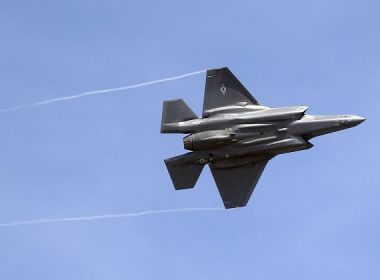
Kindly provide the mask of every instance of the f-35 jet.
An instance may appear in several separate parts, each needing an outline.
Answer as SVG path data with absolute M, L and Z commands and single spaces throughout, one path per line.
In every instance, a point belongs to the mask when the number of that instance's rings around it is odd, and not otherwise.
M 356 126 L 366 119 L 353 115 L 316 116 L 304 114 L 309 107 L 302 106 L 273 108 L 261 105 L 240 82 L 228 68 L 207 70 L 202 119 L 198 117 L 186 104 L 183 99 L 164 101 L 161 128 L 161 133 L 176 133 L 189 134 L 183 138 L 184 148 L 192 152 L 164 160 L 176 190 L 193 188 L 204 166 L 209 165 L 225 207 L 226 208 L 245 207 L 268 161 L 279 154 L 288 153 L 308 149 L 314 146 L 308 141 L 314 137 Z

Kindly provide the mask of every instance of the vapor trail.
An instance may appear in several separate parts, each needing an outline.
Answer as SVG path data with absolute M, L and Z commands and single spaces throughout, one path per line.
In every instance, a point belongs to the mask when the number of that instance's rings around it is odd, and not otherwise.
M 4 113 L 19 110 L 28 107 L 40 106 L 69 100 L 81 98 L 87 96 L 99 94 L 104 94 L 114 92 L 123 91 L 131 89 L 150 85 L 184 78 L 190 76 L 206 72 L 208 70 L 200 70 L 193 72 L 189 73 L 172 77 L 141 83 L 133 85 L 120 87 L 116 88 L 104 89 L 92 91 L 83 92 L 76 95 L 67 96 L 63 97 L 55 98 L 41 101 L 27 104 L 24 104 L 4 109 L 0 109 L 0 113 Z
M 0 228 L 15 227 L 27 225 L 44 224 L 57 223 L 68 222 L 85 221 L 89 221 L 107 219 L 115 219 L 135 217 L 151 215 L 169 213 L 189 212 L 204 211 L 210 211 L 223 210 L 223 208 L 182 208 L 178 209 L 154 210 L 133 213 L 119 214 L 111 214 L 92 216 L 73 217 L 63 218 L 41 219 L 24 221 L 5 223 L 0 224 Z

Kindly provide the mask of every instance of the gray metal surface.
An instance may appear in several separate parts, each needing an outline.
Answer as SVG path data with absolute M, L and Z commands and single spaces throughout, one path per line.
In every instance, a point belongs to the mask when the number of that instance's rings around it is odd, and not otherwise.
M 198 117 L 182 99 L 168 101 L 164 101 L 161 128 L 161 133 L 178 133 L 189 134 L 183 138 L 184 148 L 192 152 L 164 160 L 174 185 L 177 190 L 193 188 L 204 166 L 209 165 L 225 207 L 229 208 L 242 207 L 246 205 L 265 167 L 266 163 L 276 155 L 286 153 L 308 149 L 314 146 L 308 141 L 314 137 L 356 126 L 366 119 L 353 115 L 315 116 L 304 114 L 309 107 L 301 106 L 272 108 L 260 105 L 257 101 L 231 72 L 228 68 L 207 70 L 202 119 Z

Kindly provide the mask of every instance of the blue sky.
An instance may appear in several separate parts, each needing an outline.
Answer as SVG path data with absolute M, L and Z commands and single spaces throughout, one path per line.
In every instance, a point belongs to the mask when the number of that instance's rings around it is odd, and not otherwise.
M 228 66 L 263 105 L 271 106 L 310 105 L 310 114 L 358 114 L 368 119 L 356 128 L 312 140 L 314 149 L 277 157 L 269 163 L 247 207 L 227 211 L 168 214 L 127 219 L 39 225 L 0 229 L 0 279 L 293 279 L 380 279 L 380 246 L 378 162 L 380 68 L 379 1 L 278 1 L 73 1 L 5 1 L 0 2 L 0 104 L 1 108 L 93 90 L 128 85 L 177 75 L 208 68 Z M 175 192 L 162 159 L 184 153 L 180 135 L 163 135 L 159 134 L 162 100 L 182 98 L 200 115 L 203 100 L 204 74 L 184 79 L 110 95 L 102 95 L 1 114 L 0 177 L 0 223 L 31 219 L 80 216 L 190 207 L 223 207 L 208 167 L 204 170 L 194 190 Z

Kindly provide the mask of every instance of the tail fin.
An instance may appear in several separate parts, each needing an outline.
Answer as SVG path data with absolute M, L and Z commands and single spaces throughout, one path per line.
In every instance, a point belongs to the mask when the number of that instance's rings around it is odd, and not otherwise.
M 168 170 L 173 183 L 176 190 L 180 190 L 184 189 L 193 188 L 195 185 L 203 169 L 204 165 L 200 165 L 189 163 L 184 160 L 192 153 L 188 153 L 183 155 L 167 159 L 165 161 L 166 166 Z
M 188 106 L 183 100 L 184 99 L 178 99 L 176 100 L 164 101 L 163 106 L 162 118 L 161 127 L 161 133 L 164 133 L 177 132 L 170 128 L 169 124 L 177 123 L 183 121 L 195 119 L 199 118 L 198 117 Z

